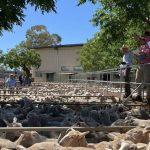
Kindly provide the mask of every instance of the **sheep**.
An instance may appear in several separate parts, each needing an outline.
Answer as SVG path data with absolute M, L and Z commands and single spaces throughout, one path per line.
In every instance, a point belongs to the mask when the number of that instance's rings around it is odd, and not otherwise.
M 146 150 L 148 146 L 147 144 L 143 143 L 137 143 L 136 146 L 137 144 L 137 149 L 140 150 Z
M 102 121 L 99 115 L 99 112 L 96 110 L 91 110 L 90 113 L 90 117 L 95 121 L 100 124 L 102 124 Z
M 37 143 L 32 145 L 31 147 L 27 148 L 23 147 L 22 145 L 18 145 L 17 148 L 17 150 L 59 150 L 60 149 L 60 145 L 56 142 L 40 142 L 42 143 Z
M 95 145 L 95 149 L 98 150 L 104 150 L 108 149 L 111 150 L 115 150 L 113 148 L 112 143 L 104 141 L 102 142 L 101 142 Z
M 47 141 L 49 141 L 49 139 L 47 137 L 43 136 L 42 137 L 39 133 L 38 135 L 38 132 L 34 131 L 24 131 L 23 133 L 24 135 L 21 141 L 20 142 L 21 145 L 25 147 L 29 147 L 36 143 Z
M 139 127 L 134 128 L 132 129 L 127 132 L 126 131 L 125 138 L 127 140 L 129 140 L 135 143 L 135 144 L 138 143 L 144 143 L 148 144 L 149 140 L 150 127 L 144 127 L 146 128 Z
M 100 119 L 101 119 L 103 123 L 102 124 L 107 126 L 111 125 L 112 122 L 111 122 L 109 113 L 105 110 L 101 110 L 100 112 L 99 110 Z
M 5 148 L 1 148 L 1 150 L 11 150 L 6 148 Z
M 63 147 L 58 144 L 59 143 L 51 142 L 40 142 L 42 143 L 37 143 L 32 146 L 28 148 L 26 148 L 20 145 L 17 146 L 17 150 L 93 150 L 93 148 L 81 147 Z
M 132 119 L 133 125 L 138 126 L 150 126 L 150 120 L 146 120 L 134 118 Z
M 28 122 L 28 126 L 38 127 L 41 126 L 40 121 L 39 121 L 40 119 L 39 115 L 37 113 L 32 112 L 28 113 L 28 114 L 26 118 Z
M 137 150 L 137 145 L 130 141 L 123 141 L 125 140 L 121 141 L 121 148 L 120 146 L 119 150 Z
M 77 131 L 72 128 L 71 127 L 71 131 L 68 132 L 63 138 L 59 140 L 59 144 L 62 146 L 69 147 L 69 146 L 76 147 L 87 147 L 88 144 L 86 140 L 85 135 L 86 135 L 90 132 L 89 131 L 81 133 L 82 132 Z
M 148 146 L 146 150 L 150 150 L 150 142 L 149 142 Z
M 134 117 L 127 115 L 129 116 L 124 119 L 119 119 L 112 123 L 111 126 L 121 125 L 122 126 L 150 126 L 150 120 L 138 119 Z
M 58 150 L 93 150 L 93 148 L 81 147 L 60 147 L 60 149 Z
M 88 107 L 84 107 L 86 108 L 82 108 L 80 112 L 80 117 L 82 118 L 89 117 L 89 111 Z
M 110 150 L 137 150 L 137 148 L 136 144 L 135 144 L 131 141 L 125 140 L 125 134 L 115 133 L 109 133 L 109 137 L 113 140 L 109 142 L 104 141 L 99 143 L 95 145 L 95 148 L 98 150 L 107 150 L 105 149 Z
M 19 145 L 24 136 L 22 133 L 19 138 L 14 142 L 11 141 L 6 139 L 0 138 L 0 148 L 3 148 L 12 149 L 16 148 L 17 145 Z
M 17 132 L 6 132 L 5 134 L 6 138 L 12 141 L 14 141 L 20 137 L 21 133 L 20 131 L 15 131 Z M 22 124 L 17 122 L 17 118 L 15 117 L 14 116 L 13 121 L 14 122 L 10 123 L 6 120 L 4 118 L 3 120 L 7 125 L 7 127 L 22 127 Z

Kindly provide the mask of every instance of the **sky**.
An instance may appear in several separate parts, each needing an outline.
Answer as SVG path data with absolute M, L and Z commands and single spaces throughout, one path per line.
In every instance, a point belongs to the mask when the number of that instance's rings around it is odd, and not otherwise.
M 87 40 L 92 38 L 93 36 L 99 29 L 98 27 L 93 26 L 92 22 L 89 20 L 93 18 L 92 17 L 96 9 L 99 8 L 98 4 L 94 5 L 89 2 L 86 3 L 80 6 L 77 6 L 77 4 L 78 0 L 58 0 L 56 4 L 57 9 L 57 13 L 52 12 L 48 13 L 45 13 L 43 16 L 40 10 L 36 11 L 35 11 L 33 7 L 27 6 L 27 8 L 25 11 L 25 16 L 26 14 L 25 20 L 22 25 L 23 26 L 16 26 L 15 24 L 12 32 L 3 31 L 3 36 L 0 37 L 0 49 L 1 49 L 5 52 L 9 49 L 14 47 L 21 42 L 25 40 L 25 35 L 27 30 L 31 28 L 31 26 L 38 25 L 45 25 L 50 33 L 55 33 L 61 36 L 62 39 L 61 44 L 74 44 L 85 43 Z

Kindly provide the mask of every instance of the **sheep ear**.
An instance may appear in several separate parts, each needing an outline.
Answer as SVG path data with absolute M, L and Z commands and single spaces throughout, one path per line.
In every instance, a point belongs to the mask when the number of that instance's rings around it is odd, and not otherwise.
M 89 131 L 87 131 L 80 134 L 83 136 L 87 136 L 85 135 L 89 134 Z

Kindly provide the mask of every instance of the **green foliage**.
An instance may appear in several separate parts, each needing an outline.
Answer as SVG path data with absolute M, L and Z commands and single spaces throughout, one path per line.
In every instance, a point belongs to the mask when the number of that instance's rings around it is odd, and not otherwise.
M 98 1 L 96 0 L 79 0 L 78 6 L 79 5 L 80 5 L 88 1 L 92 2 L 94 4 Z
M 47 46 L 56 45 L 61 42 L 61 37 L 57 34 L 50 34 L 47 30 L 46 26 L 42 25 L 35 25 L 37 26 L 32 26 L 31 28 L 27 30 L 26 35 L 26 46 L 30 48 L 40 47 Z
M 51 36 L 52 41 L 52 45 L 56 45 L 60 43 L 62 39 L 58 34 L 53 33 Z
M 148 28 L 150 24 L 150 17 L 149 19 L 150 13 L 150 0 L 142 0 L 144 1 L 138 0 L 127 0 L 123 1 L 117 0 L 99 0 L 101 6 L 100 9 L 97 10 L 92 20 L 96 26 L 100 25 L 102 30 L 103 29 L 105 38 L 107 36 L 111 42 L 118 41 L 118 42 L 122 41 L 123 42 L 127 40 L 130 35 L 130 39 L 131 37 L 131 35 L 137 31 L 141 34 L 144 30 Z M 130 34 L 129 32 L 130 29 Z
M 0 30 L 0 34 L 2 34 L 2 30 L 8 30 L 8 31 L 12 30 L 14 24 L 18 25 L 22 25 L 22 23 L 24 20 L 25 15 L 24 14 L 24 9 L 26 9 L 26 5 L 30 5 L 36 8 L 35 9 L 35 10 L 39 9 L 43 12 L 42 13 L 46 12 L 50 12 L 51 11 L 56 12 L 56 8 L 55 6 L 56 0 L 0 0 Z
M 81 50 L 80 57 L 81 63 L 85 71 L 95 71 L 105 69 L 109 69 L 115 67 L 116 67 L 120 64 L 121 60 L 121 54 L 119 48 L 118 50 L 119 44 L 115 43 L 114 45 L 109 46 L 105 43 L 103 41 L 103 37 L 101 33 L 97 33 L 94 37 L 94 38 L 86 42 Z
M 0 64 L 3 62 L 4 56 L 3 52 L 0 48 Z
M 30 70 L 32 66 L 33 67 L 39 68 L 41 64 L 41 60 L 40 56 L 36 51 L 32 49 L 28 49 L 25 47 L 23 42 L 21 43 L 14 48 L 10 50 L 9 50 L 7 54 L 5 54 L 4 59 L 4 61 L 3 61 L 5 65 L 7 65 L 11 68 L 16 68 L 21 67 L 26 73 L 28 75 L 30 74 Z
M 100 3 L 100 8 L 96 10 L 96 11 L 92 19 L 92 23 L 93 22 L 95 26 L 100 26 L 100 31 L 90 40 L 85 44 L 82 50 L 81 55 L 81 62 L 85 70 L 98 70 L 110 68 L 115 67 L 120 63 L 122 57 L 120 52 L 116 49 L 118 49 L 123 45 L 121 44 L 125 44 L 129 46 L 130 50 L 135 50 L 138 46 L 138 44 L 133 37 L 134 32 L 135 33 L 141 35 L 145 32 L 144 31 L 150 27 L 150 0 L 99 0 L 95 1 Z M 88 0 L 80 0 L 81 4 L 87 1 Z
M 0 59 L 3 55 L 3 52 L 0 48 Z

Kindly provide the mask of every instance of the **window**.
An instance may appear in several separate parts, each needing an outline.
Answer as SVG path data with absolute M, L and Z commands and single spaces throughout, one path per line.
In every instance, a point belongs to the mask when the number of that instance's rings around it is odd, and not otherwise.
M 74 66 L 73 69 L 75 71 L 83 71 L 83 68 L 80 66 Z
M 70 71 L 72 69 L 68 66 L 61 66 L 61 71 Z

